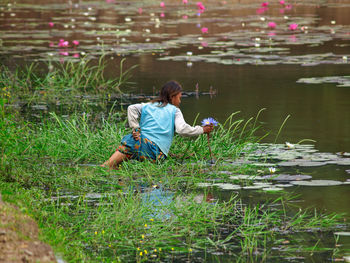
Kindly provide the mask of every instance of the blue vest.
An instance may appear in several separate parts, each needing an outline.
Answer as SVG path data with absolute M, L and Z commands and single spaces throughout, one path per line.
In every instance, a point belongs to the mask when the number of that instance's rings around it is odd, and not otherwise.
M 168 155 L 169 150 L 171 145 L 174 134 L 175 123 L 175 119 L 176 107 L 173 105 L 168 103 L 165 107 L 161 107 L 159 103 L 152 103 L 142 106 L 140 125 L 142 137 L 143 136 L 147 138 L 156 144 L 165 155 Z

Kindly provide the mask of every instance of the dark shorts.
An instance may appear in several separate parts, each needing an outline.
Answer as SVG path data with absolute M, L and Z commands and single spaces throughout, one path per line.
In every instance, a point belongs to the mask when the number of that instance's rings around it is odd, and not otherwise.
M 158 161 L 162 161 L 166 159 L 166 157 L 157 145 L 150 140 L 146 138 L 141 136 L 141 143 L 140 141 L 136 141 L 132 136 L 132 134 L 130 134 L 125 136 L 122 138 L 121 145 L 116 149 L 122 153 L 127 155 L 127 158 L 131 159 L 135 159 L 141 161 L 148 159 L 154 162 Z

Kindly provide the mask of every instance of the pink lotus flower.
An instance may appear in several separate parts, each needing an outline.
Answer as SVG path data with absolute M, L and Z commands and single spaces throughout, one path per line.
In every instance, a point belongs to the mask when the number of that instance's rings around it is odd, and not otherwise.
M 204 41 L 202 43 L 201 41 L 201 46 L 206 47 L 208 47 L 208 43 Z
M 60 39 L 58 45 L 58 47 L 68 47 L 69 46 L 69 42 L 64 40 L 65 39 Z
M 72 56 L 75 58 L 79 58 L 80 56 L 80 54 L 78 53 L 76 53 Z
M 164 2 L 160 2 L 160 7 L 163 7 L 161 8 L 165 7 L 165 3 Z
M 197 2 L 197 4 L 196 4 L 198 9 L 204 11 L 205 10 L 205 6 L 201 3 L 203 2 Z
M 166 14 L 162 13 L 161 12 L 160 17 L 164 18 L 162 17 L 165 17 L 165 15 Z
M 260 5 L 263 7 L 267 7 L 269 4 L 269 2 L 264 2 Z
M 285 12 L 285 8 L 284 10 L 283 8 L 278 11 L 282 14 L 286 13 Z
M 183 4 L 187 4 L 188 2 L 188 0 L 183 0 Z
M 138 9 L 138 13 L 141 14 L 142 14 L 143 10 L 141 7 Z
M 59 52 L 60 55 L 67 56 L 69 55 L 69 53 L 64 51 L 65 52 Z
M 48 23 L 50 27 L 53 27 L 54 25 L 54 23 L 52 22 L 50 22 Z
M 274 22 L 269 22 L 268 25 L 268 27 L 272 29 L 276 28 L 276 23 Z
M 274 32 L 270 32 L 269 31 L 268 36 L 276 36 L 276 33 Z
M 188 19 L 188 16 L 187 15 L 183 15 L 182 18 L 184 19 Z
M 201 28 L 202 33 L 208 33 L 208 28 L 206 27 L 202 27 L 204 28 Z
M 285 5 L 287 6 L 285 7 L 287 10 L 291 10 L 292 9 L 292 5 L 291 4 L 287 4 L 289 5 Z
M 298 24 L 294 23 L 289 25 L 289 30 L 292 30 L 293 31 L 297 29 L 298 28 Z
M 284 0 L 280 0 L 279 2 L 282 6 L 283 4 L 284 6 L 285 2 Z
M 72 43 L 77 46 L 79 45 L 79 41 L 75 40 L 73 40 Z

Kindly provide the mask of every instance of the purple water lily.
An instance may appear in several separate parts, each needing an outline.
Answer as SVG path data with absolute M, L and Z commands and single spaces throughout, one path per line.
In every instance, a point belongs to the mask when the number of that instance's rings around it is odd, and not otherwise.
M 203 127 L 204 126 L 210 125 L 217 126 L 218 124 L 218 123 L 214 118 L 211 117 L 203 119 L 201 123 Z
M 201 124 L 203 125 L 201 126 L 206 126 L 210 125 L 217 126 L 218 124 L 218 123 L 214 118 L 210 117 L 208 118 L 203 119 Z M 207 133 L 208 147 L 210 155 L 211 161 L 210 159 L 210 164 L 214 164 L 215 163 L 213 159 L 213 156 L 210 145 L 209 133 Z

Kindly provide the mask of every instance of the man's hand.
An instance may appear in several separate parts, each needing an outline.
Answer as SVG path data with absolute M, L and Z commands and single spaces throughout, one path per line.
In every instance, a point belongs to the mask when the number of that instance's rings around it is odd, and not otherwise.
M 203 126 L 203 129 L 204 133 L 208 134 L 213 131 L 214 127 L 214 125 L 213 124 L 209 125 Z

